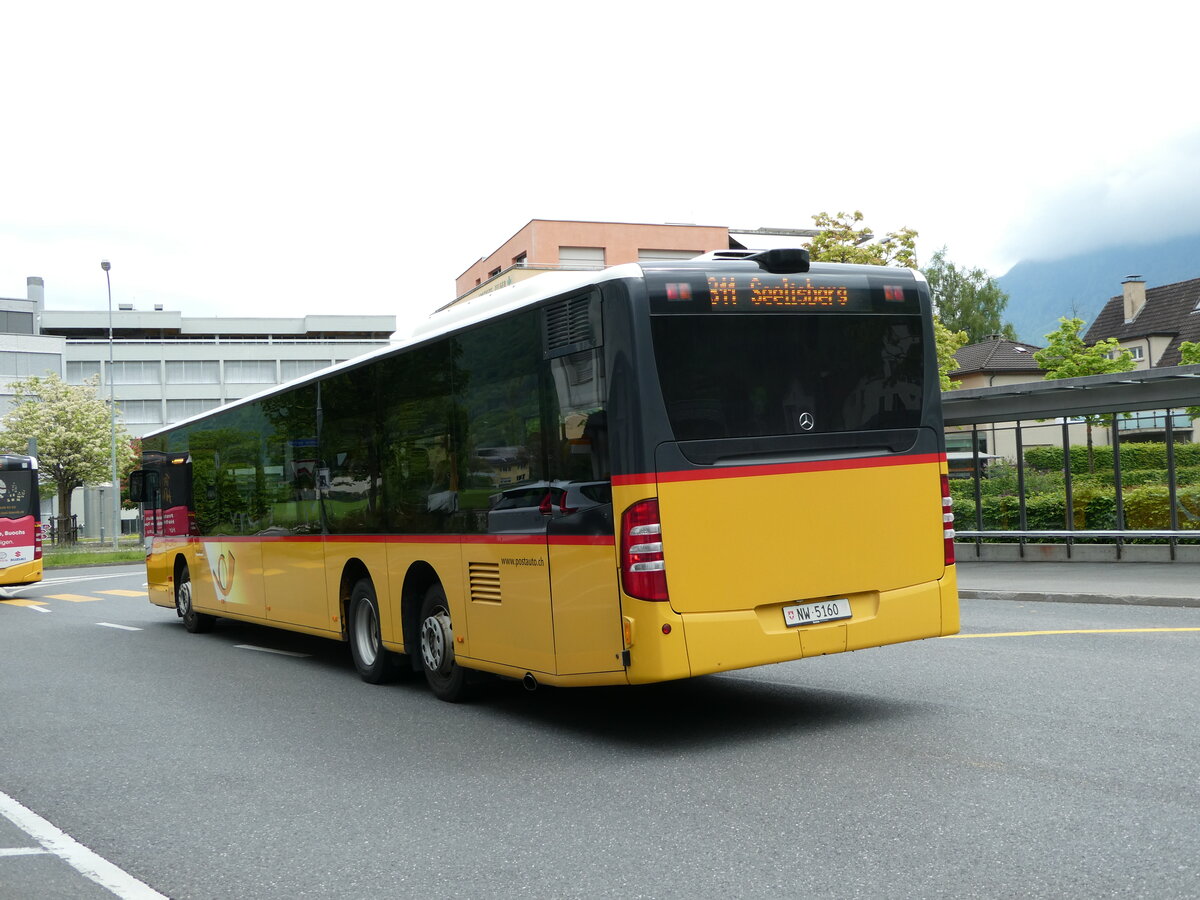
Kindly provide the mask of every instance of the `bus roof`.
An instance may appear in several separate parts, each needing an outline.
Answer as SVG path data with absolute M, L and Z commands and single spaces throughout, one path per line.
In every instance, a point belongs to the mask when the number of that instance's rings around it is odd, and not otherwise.
M 281 391 L 323 379 L 332 374 L 359 367 L 375 359 L 385 357 L 470 327 L 475 324 L 527 308 L 545 300 L 602 283 L 623 278 L 642 278 L 644 270 L 669 268 L 742 269 L 755 265 L 751 260 L 743 258 L 722 258 L 707 254 L 690 259 L 650 261 L 617 265 L 599 270 L 547 272 L 442 309 L 415 325 L 407 336 L 380 348 L 268 388 L 146 433 L 143 437 L 153 437 L 210 417 L 221 411 L 251 403 Z M 814 262 L 809 271 L 816 273 L 839 271 L 878 272 L 882 267 L 877 266 Z M 894 272 L 924 281 L 922 273 L 915 269 L 893 268 Z

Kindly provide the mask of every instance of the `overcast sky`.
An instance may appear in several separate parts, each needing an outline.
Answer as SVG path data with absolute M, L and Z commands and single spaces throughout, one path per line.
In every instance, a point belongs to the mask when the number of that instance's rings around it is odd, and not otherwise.
M 27 275 L 43 276 L 50 309 L 106 308 L 101 258 L 111 259 L 113 303 L 162 304 L 192 316 L 396 313 L 402 326 L 453 298 L 455 277 L 533 218 L 809 227 L 813 212 L 861 209 L 878 233 L 908 225 L 919 230 L 922 261 L 944 244 L 952 260 L 1000 275 L 1021 258 L 1054 256 L 1118 241 L 1200 232 L 1200 103 L 1194 102 L 1196 13 L 1185 5 L 1080 3 L 950 3 L 661 2 L 411 3 L 89 3 L 8 3 L 0 46 L 4 134 L 0 144 L 0 296 L 25 297 Z

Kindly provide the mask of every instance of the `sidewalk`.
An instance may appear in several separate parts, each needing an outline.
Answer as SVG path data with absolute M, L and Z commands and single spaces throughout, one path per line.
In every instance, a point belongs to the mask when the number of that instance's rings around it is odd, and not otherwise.
M 961 561 L 957 565 L 960 597 L 964 599 L 996 599 L 1053 602 L 1099 603 L 1200 608 L 1200 563 L 1088 562 L 995 562 Z

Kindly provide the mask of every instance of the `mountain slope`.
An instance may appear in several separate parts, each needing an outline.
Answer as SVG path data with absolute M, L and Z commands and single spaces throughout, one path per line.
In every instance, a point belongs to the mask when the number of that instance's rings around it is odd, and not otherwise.
M 1079 316 L 1089 326 L 1107 300 L 1122 293 L 1121 282 L 1130 274 L 1141 274 L 1149 288 L 1200 277 L 1200 234 L 1143 245 L 1124 245 L 1051 261 L 1022 261 L 996 280 L 1010 298 L 1004 317 L 1013 324 L 1020 340 L 1041 346 L 1045 345 L 1045 335 L 1057 328 L 1059 317 Z

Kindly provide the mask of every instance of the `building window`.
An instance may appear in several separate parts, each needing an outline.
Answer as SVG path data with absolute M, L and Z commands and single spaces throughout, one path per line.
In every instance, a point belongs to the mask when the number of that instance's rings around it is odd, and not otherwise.
M 1141 410 L 1125 415 L 1114 416 L 1120 431 L 1157 430 L 1165 430 L 1167 421 L 1167 410 Z M 1185 412 L 1171 410 L 1171 424 L 1174 429 L 1189 429 L 1191 425 L 1191 419 Z
M 280 364 L 282 380 L 286 381 L 301 377 L 316 371 L 329 365 L 329 360 L 281 360 Z
M 526 265 L 527 259 L 527 252 L 522 252 L 512 259 L 512 266 L 522 267 Z
M 168 423 L 173 423 L 200 414 L 218 405 L 218 401 L 202 399 L 185 399 L 181 400 L 166 400 L 166 415 Z
M 488 278 L 494 277 L 499 275 L 501 271 L 501 267 L 497 267 L 488 272 Z
M 122 420 L 128 425 L 157 424 L 162 424 L 161 400 L 124 400 L 118 402 L 117 406 Z
M 100 363 L 96 361 L 66 361 L 65 366 L 65 374 L 67 383 L 76 385 L 82 384 L 93 378 L 98 379 L 100 375 Z
M 22 352 L 0 353 L 0 376 L 8 380 L 30 376 L 44 376 L 48 374 L 59 374 L 60 370 L 58 357 L 49 354 Z
M 603 268 L 605 264 L 605 249 L 601 247 L 577 247 L 559 246 L 559 264 L 564 267 L 583 268 L 591 269 L 596 268 Z
M 0 310 L 0 333 L 34 334 L 34 313 Z
M 161 379 L 161 364 L 157 361 L 117 361 L 112 363 L 110 371 L 110 383 L 116 385 L 159 384 Z
M 256 383 L 276 383 L 276 366 L 274 360 L 226 360 L 225 365 L 225 382 L 245 384 Z
M 638 262 L 670 260 L 682 260 L 691 259 L 701 255 L 705 251 L 681 250 L 649 249 L 638 249 Z
M 166 383 L 171 384 L 220 384 L 220 367 L 218 362 L 214 360 L 172 360 L 166 362 Z

